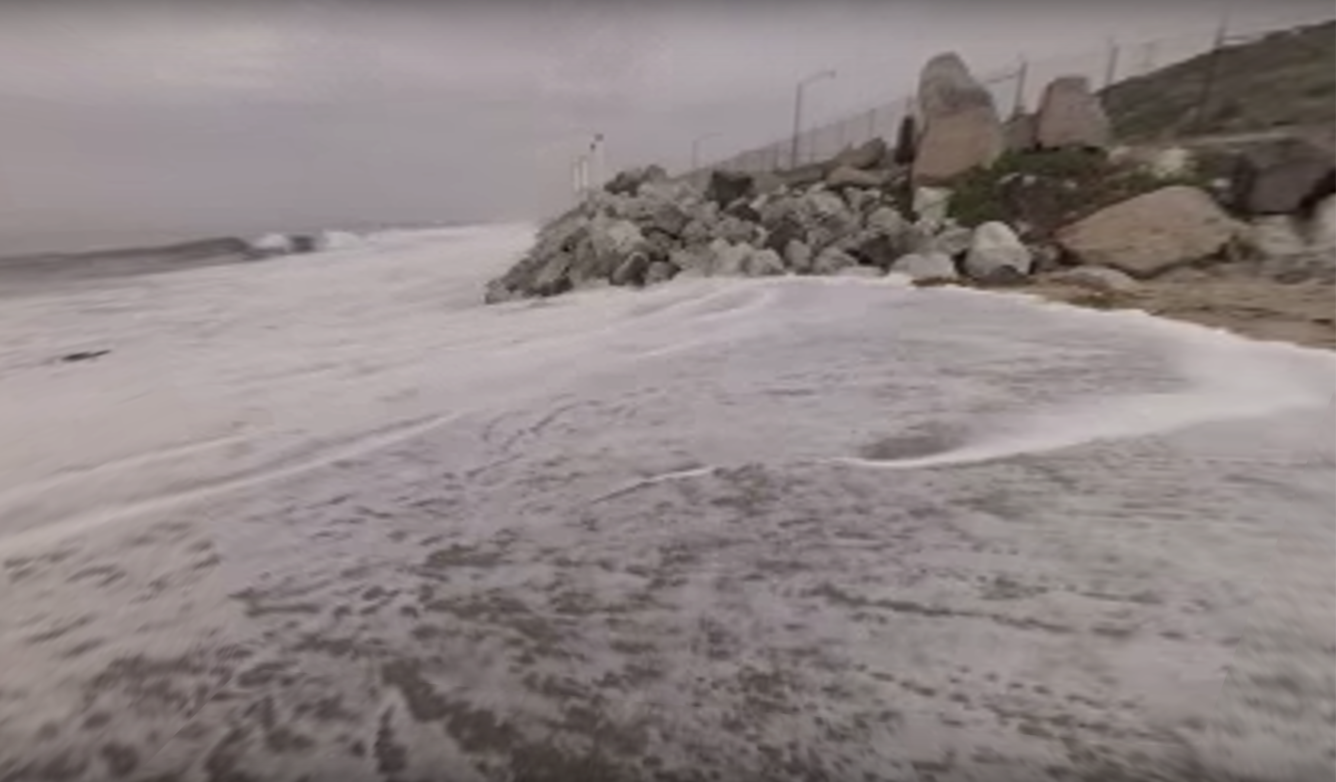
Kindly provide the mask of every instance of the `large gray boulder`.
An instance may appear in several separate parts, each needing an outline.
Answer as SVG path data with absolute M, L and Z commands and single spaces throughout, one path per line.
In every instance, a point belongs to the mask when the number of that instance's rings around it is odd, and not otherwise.
M 744 269 L 747 275 L 752 277 L 779 276 L 787 272 L 785 265 L 778 253 L 769 249 L 753 249 L 746 262 Z
M 808 191 L 800 200 L 799 217 L 807 231 L 806 241 L 818 255 L 821 250 L 857 231 L 860 223 L 859 217 L 837 193 L 825 190 Z
M 835 247 L 829 247 L 818 254 L 813 264 L 813 272 L 820 275 L 834 275 L 843 269 L 859 265 L 857 259 L 848 253 Z
M 586 250 L 577 253 L 569 273 L 572 283 L 578 283 L 593 279 L 609 279 L 616 270 L 635 253 L 646 253 L 648 248 L 646 238 L 638 226 L 629 220 L 598 217 L 591 221 Z
M 712 257 L 707 270 L 709 274 L 716 276 L 746 276 L 747 262 L 754 248 L 745 244 L 734 244 L 722 239 L 716 239 L 711 243 L 710 248 Z
M 946 255 L 953 258 L 967 252 L 974 243 L 974 231 L 966 227 L 955 225 L 947 225 L 929 239 L 926 245 L 929 251 Z
M 759 225 L 733 216 L 726 216 L 714 226 L 714 236 L 725 240 L 731 243 L 749 243 L 755 241 L 758 237 Z
M 1000 222 L 989 222 L 980 226 L 974 231 L 971 244 L 964 258 L 963 267 L 967 276 L 978 281 L 993 281 L 1014 276 L 1009 272 L 1001 271 L 1004 266 L 1023 276 L 1029 274 L 1033 261 L 1031 252 L 1020 240 L 1010 226 Z
M 645 272 L 643 284 L 647 286 L 658 284 L 669 281 L 678 273 L 678 269 L 674 264 L 664 261 L 656 261 L 651 264 Z
M 1074 148 L 1106 149 L 1110 144 L 1112 139 L 1111 123 L 1097 96 L 1091 91 L 1088 78 L 1081 76 L 1064 76 L 1053 80 L 1045 89 L 1035 121 L 1035 136 L 1038 146 L 1045 149 Z
M 1229 186 L 1231 206 L 1248 215 L 1289 214 L 1300 211 L 1302 206 L 1327 194 L 1319 192 L 1325 182 L 1329 188 L 1334 166 L 1332 152 L 1302 138 L 1287 138 L 1256 145 L 1242 151 L 1236 159 Z
M 939 225 L 944 223 L 949 212 L 952 191 L 946 188 L 921 186 L 914 189 L 912 204 L 912 209 L 917 218 Z
M 899 212 L 888 206 L 880 206 L 868 214 L 865 220 L 865 227 L 869 230 L 880 234 L 898 239 L 902 238 L 908 228 L 908 223 Z
M 721 207 L 725 207 L 737 200 L 749 198 L 753 193 L 754 181 L 752 175 L 742 172 L 715 170 L 711 172 L 705 195 L 706 199 L 715 203 Z
M 955 52 L 936 56 L 928 62 L 921 73 L 918 92 L 919 112 L 923 126 L 913 165 L 913 181 L 922 184 L 944 183 L 973 168 L 991 165 L 1006 149 L 1001 120 L 990 92 L 971 75 L 963 60 Z
M 1205 191 L 1188 186 L 1177 185 L 1163 188 L 1108 207 L 1058 230 L 1054 239 L 1066 254 L 1083 264 L 1116 268 L 1138 278 L 1152 277 L 1177 267 L 1220 255 L 1241 233 L 1241 226 L 1228 216 Z
M 807 273 L 811 271 L 813 262 L 813 255 L 810 247 L 803 241 L 796 239 L 792 239 L 786 243 L 782 256 L 786 266 L 798 273 Z
M 645 167 L 629 169 L 622 171 L 617 174 L 604 185 L 604 190 L 609 193 L 633 196 L 637 195 L 645 184 L 653 182 L 661 182 L 667 180 L 667 174 L 660 166 L 651 165 Z
M 646 253 L 639 251 L 632 253 L 615 269 L 610 278 L 611 284 L 619 286 L 640 285 L 644 283 L 646 275 L 651 265 L 651 261 Z
M 916 282 L 942 282 L 959 280 L 959 274 L 955 264 L 949 256 L 939 253 L 913 253 L 901 257 L 890 268 L 891 273 L 905 276 Z

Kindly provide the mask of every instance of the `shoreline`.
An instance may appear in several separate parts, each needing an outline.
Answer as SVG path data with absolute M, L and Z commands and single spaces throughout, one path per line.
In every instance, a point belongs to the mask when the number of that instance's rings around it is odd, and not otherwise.
M 1156 317 L 1220 329 L 1253 340 L 1288 343 L 1303 347 L 1336 351 L 1336 287 L 1320 282 L 1285 284 L 1255 279 L 1230 279 L 1203 281 L 1159 281 L 1142 283 L 1135 291 L 1105 292 L 1042 279 L 1017 291 L 1048 300 L 1090 309 L 1109 310 L 1139 310 Z

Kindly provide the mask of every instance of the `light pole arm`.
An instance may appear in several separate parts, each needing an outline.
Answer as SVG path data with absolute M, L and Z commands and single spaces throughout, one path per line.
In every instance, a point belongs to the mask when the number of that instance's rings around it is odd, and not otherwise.
M 836 77 L 836 71 L 828 69 L 811 75 L 799 82 L 796 87 L 794 115 L 790 161 L 790 168 L 796 168 L 798 164 L 799 146 L 802 124 L 802 115 L 804 91 L 807 86 L 817 81 Z

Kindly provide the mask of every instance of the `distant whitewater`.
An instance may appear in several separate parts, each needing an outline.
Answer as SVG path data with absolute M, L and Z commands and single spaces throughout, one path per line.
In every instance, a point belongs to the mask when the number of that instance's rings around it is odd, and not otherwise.
M 376 247 L 402 236 L 452 228 L 447 225 L 415 225 L 361 230 L 325 230 L 296 233 L 272 232 L 249 237 L 229 236 L 138 246 L 63 252 L 30 253 L 0 257 L 0 295 L 43 290 L 66 283 L 172 272 L 211 266 L 260 261 L 284 256 Z

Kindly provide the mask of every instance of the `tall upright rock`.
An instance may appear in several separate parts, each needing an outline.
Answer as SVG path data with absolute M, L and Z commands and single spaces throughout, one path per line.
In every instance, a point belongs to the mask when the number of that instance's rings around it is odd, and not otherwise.
M 1081 76 L 1064 76 L 1055 79 L 1046 86 L 1036 118 L 1036 139 L 1039 146 L 1046 149 L 1074 148 L 1105 149 L 1110 145 L 1112 138 L 1111 123 L 1098 97 L 1091 91 L 1088 78 Z
M 1005 150 L 1003 126 L 991 93 L 972 76 L 960 56 L 953 52 L 933 57 L 925 66 L 920 76 L 918 98 L 922 129 L 913 169 L 913 180 L 920 184 L 941 184 L 972 168 L 991 165 Z

